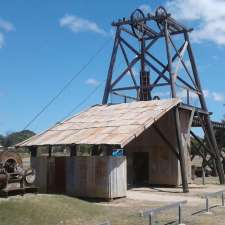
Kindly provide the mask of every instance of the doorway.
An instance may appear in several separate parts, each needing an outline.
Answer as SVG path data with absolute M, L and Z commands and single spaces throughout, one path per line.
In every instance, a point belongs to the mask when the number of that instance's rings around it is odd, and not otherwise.
M 133 155 L 133 162 L 134 180 L 134 184 L 137 185 L 141 185 L 148 184 L 149 176 L 149 153 L 147 152 L 134 152 Z

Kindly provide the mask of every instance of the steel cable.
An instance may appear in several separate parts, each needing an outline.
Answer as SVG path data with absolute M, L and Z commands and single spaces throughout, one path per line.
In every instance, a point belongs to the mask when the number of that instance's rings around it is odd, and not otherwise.
M 113 39 L 109 39 L 111 40 L 108 40 L 98 49 L 94 55 L 90 57 L 90 58 L 84 66 L 68 81 L 59 91 L 42 109 L 30 120 L 24 128 L 23 130 L 25 130 L 35 121 L 40 117 L 40 115 L 46 111 L 50 105 L 52 105 L 56 100 L 71 84 L 82 72 L 86 69 L 103 50 L 109 43 Z

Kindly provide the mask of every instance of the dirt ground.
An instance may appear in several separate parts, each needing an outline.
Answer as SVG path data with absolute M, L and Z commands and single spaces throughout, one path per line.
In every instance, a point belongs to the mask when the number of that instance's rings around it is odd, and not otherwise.
M 215 178 L 209 178 L 206 180 L 207 184 L 206 185 L 198 184 L 201 183 L 201 179 L 197 179 L 195 184 L 189 184 L 190 192 L 186 194 L 182 193 L 182 188 L 159 188 L 145 187 L 133 188 L 127 191 L 127 199 L 121 199 L 114 201 L 110 203 L 98 203 L 102 205 L 114 207 L 129 208 L 139 209 L 139 216 L 144 211 L 148 209 L 163 206 L 174 202 L 187 200 L 187 204 L 183 205 L 183 223 L 193 225 L 210 225 L 214 224 L 219 225 L 225 225 L 225 208 L 221 207 L 221 197 L 211 197 L 209 201 L 210 205 L 210 213 L 205 213 L 206 202 L 203 194 L 224 190 L 225 186 L 216 184 Z M 160 215 L 155 217 L 155 224 L 171 224 L 171 222 L 176 220 L 176 209 L 172 209 Z
M 206 193 L 216 192 L 221 190 L 225 188 L 219 185 L 208 184 L 206 185 L 201 185 L 191 184 L 189 188 L 191 192 L 183 194 L 181 188 L 177 189 L 178 188 L 145 188 L 147 187 L 141 188 L 135 188 L 128 190 L 127 194 L 127 198 L 130 199 L 140 201 L 144 200 L 145 201 L 161 202 L 168 203 L 187 200 L 189 205 L 196 206 L 205 203 L 203 196 Z
M 218 179 L 211 177 L 205 179 L 206 185 L 202 185 L 202 179 L 200 178 L 196 179 L 194 183 L 189 185 L 190 192 L 186 194 L 182 193 L 182 188 L 174 188 L 142 187 L 129 189 L 127 192 L 127 198 L 118 199 L 111 202 L 97 202 L 86 200 L 82 202 L 77 199 L 65 196 L 45 195 L 28 195 L 22 198 L 20 197 L 13 197 L 6 200 L 0 199 L 0 225 L 10 224 L 11 225 L 17 224 L 18 225 L 47 225 L 51 224 L 56 225 L 74 225 L 78 224 L 85 225 L 96 225 L 102 222 L 109 221 L 113 225 L 141 225 L 148 224 L 148 218 L 143 218 L 140 216 L 142 212 L 148 209 L 164 206 L 173 202 L 187 200 L 187 204 L 183 205 L 183 223 L 187 225 L 225 225 L 225 208 L 220 207 L 221 203 L 221 198 L 216 197 L 210 198 L 211 214 L 207 214 L 204 212 L 205 208 L 205 200 L 203 197 L 205 193 L 216 192 L 225 189 L 224 185 L 218 185 Z M 172 209 L 155 217 L 155 225 L 166 224 L 176 220 L 177 209 Z M 33 213 L 32 207 L 36 208 L 39 207 L 42 220 Z M 13 214 L 13 212 L 18 215 L 18 219 L 13 222 L 12 218 L 4 216 Z M 28 168 L 30 164 L 29 158 L 24 157 L 23 162 L 25 167 Z M 30 204 L 30 210 L 24 211 L 24 205 Z M 20 209 L 21 206 L 22 215 L 18 213 Z M 101 215 L 103 210 L 106 210 L 103 216 Z M 24 220 L 25 217 L 30 218 L 30 220 Z M 61 221 L 62 217 L 62 224 L 55 221 Z M 61 212 L 63 208 L 66 212 Z M 95 217 L 91 216 L 94 212 Z M 96 206 L 101 208 L 97 210 Z M 2 208 L 6 214 L 3 214 Z M 84 218 L 90 218 L 86 221 Z M 5 218 L 5 224 L 3 222 Z
M 0 199 L 0 224 L 3 225 L 74 225 L 97 225 L 109 221 L 111 225 L 145 225 L 149 224 L 148 218 L 141 216 L 143 211 L 153 208 L 161 207 L 173 202 L 186 200 L 189 202 L 182 207 L 183 211 L 183 223 L 187 225 L 225 225 L 225 208 L 219 207 L 221 204 L 221 198 L 210 198 L 211 214 L 205 214 L 205 201 L 203 197 L 204 193 L 216 192 L 225 188 L 225 186 L 217 185 L 215 179 L 207 179 L 207 185 L 201 185 L 201 180 L 196 180 L 196 184 L 190 184 L 190 193 L 184 195 L 181 188 L 160 188 L 142 187 L 129 189 L 127 193 L 127 198 L 123 198 L 108 202 L 85 199 L 81 199 L 60 195 L 45 195 L 41 194 L 35 195 L 30 194 L 23 196 L 10 197 L 7 199 Z M 155 217 L 155 225 L 168 224 L 176 224 L 177 209 L 172 209 L 162 213 Z

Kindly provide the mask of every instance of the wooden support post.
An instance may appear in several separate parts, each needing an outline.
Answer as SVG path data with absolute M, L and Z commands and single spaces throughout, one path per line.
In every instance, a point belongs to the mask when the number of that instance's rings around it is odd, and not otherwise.
M 28 148 L 31 154 L 31 157 L 37 157 L 37 147 L 33 146 L 32 146 Z
M 215 152 L 215 156 L 217 171 L 219 176 L 220 184 L 225 184 L 225 180 L 223 167 L 222 166 L 221 159 L 218 147 L 216 141 L 215 136 L 210 118 L 209 114 L 205 117 L 205 121 L 206 131 L 208 133 L 209 137 L 212 147 L 212 152 Z M 209 112 L 208 111 L 204 95 L 201 85 L 197 68 L 193 53 L 191 44 L 189 38 L 188 32 L 185 32 L 184 35 L 185 40 L 188 42 L 187 50 L 189 55 L 190 60 L 193 73 L 197 88 L 200 93 L 199 97 L 202 109 L 207 112 Z
M 185 193 L 189 192 L 186 169 L 185 162 L 184 150 L 182 142 L 181 132 L 180 121 L 179 111 L 178 106 L 176 106 L 173 111 L 174 111 L 174 116 L 176 132 L 177 140 L 177 144 L 179 152 L 179 157 L 181 172 L 182 181 L 183 191 Z M 170 75 L 171 88 L 172 98 L 176 98 L 176 84 L 175 77 L 172 71 L 172 63 L 173 61 L 171 56 L 170 41 L 170 36 L 168 28 L 167 20 L 165 20 L 165 28 L 164 26 L 165 40 L 166 48 L 168 64 L 168 71 Z
M 185 193 L 189 192 L 189 190 L 187 178 L 186 164 L 185 161 L 184 149 L 182 141 L 181 131 L 180 122 L 179 110 L 178 107 L 175 107 L 174 110 L 174 114 L 175 124 L 176 130 L 177 142 L 179 153 L 179 157 L 181 173 L 182 183 L 183 188 L 183 192 Z
M 70 157 L 78 156 L 77 155 L 77 145 L 75 144 L 73 144 L 69 146 L 70 150 Z
M 51 158 L 52 156 L 52 146 L 50 144 L 48 147 L 48 157 Z
M 99 155 L 99 146 L 97 145 L 93 145 L 91 150 L 91 154 L 92 156 L 96 156 Z
M 178 159 L 179 157 L 179 155 L 176 149 L 175 147 L 174 149 L 174 147 L 168 139 L 163 133 L 160 129 L 155 123 L 153 126 L 155 130 L 162 139 L 168 146 L 176 156 Z
M 104 94 L 102 102 L 102 104 L 107 104 L 109 95 L 111 90 L 111 84 L 113 73 L 114 66 L 116 61 L 116 57 L 120 41 L 120 30 L 121 29 L 117 28 L 116 35 L 115 37 L 113 50 L 111 58 L 110 65 L 108 72 L 107 80 L 106 82 Z
M 112 146 L 110 145 L 106 145 L 106 148 L 107 156 L 112 156 Z

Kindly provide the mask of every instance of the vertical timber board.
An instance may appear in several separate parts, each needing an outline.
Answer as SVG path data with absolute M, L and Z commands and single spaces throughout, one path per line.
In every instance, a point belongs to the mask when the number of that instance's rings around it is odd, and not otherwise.
M 56 188 L 55 183 L 55 157 L 47 157 L 47 165 L 48 163 L 47 172 L 47 193 L 55 193 Z
M 130 146 L 127 150 L 126 148 L 127 156 L 127 181 L 128 185 L 133 185 L 134 180 L 133 179 L 134 175 L 133 162 L 133 156 L 132 158 L 133 154 L 132 156 L 133 148 L 135 147 L 135 143 L 134 142 L 134 147 L 131 148 Z
M 115 161 L 114 161 L 112 156 L 109 156 L 108 158 L 107 171 L 108 175 L 108 179 L 107 186 L 109 199 L 113 199 L 116 194 L 116 192 L 115 188 L 117 185 L 116 186 L 117 181 L 116 178 L 116 174 Z
M 150 164 L 151 170 L 149 174 L 150 176 L 150 184 L 153 184 L 177 186 L 179 185 L 179 161 L 166 142 L 162 140 L 158 133 L 152 128 L 151 135 L 151 140 L 149 144 L 153 146 L 150 147 Z M 157 122 L 158 127 L 165 136 L 177 150 L 176 143 L 176 138 L 174 120 L 172 112 L 170 111 Z
M 127 186 L 127 179 L 126 172 L 127 168 L 126 157 L 120 157 L 116 158 L 114 157 L 110 157 L 109 159 L 109 163 L 108 163 L 110 171 L 109 170 L 110 178 L 110 184 L 109 182 L 110 190 L 109 188 L 110 192 L 109 194 L 111 199 L 112 198 L 124 197 L 126 196 Z
M 39 192 L 42 193 L 47 193 L 47 176 L 48 166 L 48 162 L 46 157 L 31 157 L 31 167 L 36 170 L 36 174 L 35 187 L 36 185 L 39 189 Z
M 75 195 L 79 197 L 88 197 L 86 196 L 87 192 L 87 171 L 88 167 L 87 162 L 88 164 L 87 157 L 75 157 L 75 191 Z
M 167 185 L 176 186 L 181 185 L 179 160 L 175 154 L 164 140 L 160 136 L 153 127 L 148 128 L 141 135 L 127 145 L 125 148 L 127 152 L 127 163 L 128 183 L 132 185 L 135 180 L 133 162 L 134 162 L 133 153 L 136 152 L 149 152 L 149 184 L 160 185 Z M 178 151 L 176 140 L 174 121 L 172 111 L 170 111 L 157 121 L 156 125 L 161 131 L 174 148 Z M 190 156 L 189 155 L 188 148 L 186 147 L 190 139 L 190 133 L 187 131 L 189 119 L 189 114 L 181 112 L 181 124 L 182 134 L 185 147 L 185 160 L 189 161 Z M 191 167 L 190 163 L 187 163 L 187 171 L 191 171 Z
M 61 157 L 55 157 L 55 192 L 57 193 L 61 193 L 61 194 L 65 193 L 66 189 L 66 158 L 68 157 L 63 156 Z
M 150 152 L 149 159 L 150 163 L 149 182 L 150 184 L 157 185 L 165 185 L 178 186 L 178 162 L 176 158 L 173 153 L 164 146 L 157 145 L 151 147 Z
M 66 162 L 65 164 L 66 157 L 31 157 L 31 164 L 32 168 L 34 168 L 36 172 L 36 180 L 35 184 L 39 189 L 40 193 L 65 193 L 65 186 L 66 186 L 65 182 L 66 178 L 65 179 L 66 173 Z
M 71 157 L 66 159 L 66 192 L 67 194 L 79 197 L 102 198 L 109 199 L 118 197 L 122 197 L 126 196 L 126 183 L 127 185 L 126 176 L 126 161 L 125 157 L 118 158 L 105 156 L 104 157 L 94 156 L 92 157 Z
M 108 168 L 110 161 L 109 162 L 109 157 L 106 156 L 102 157 L 95 156 L 95 157 L 90 160 L 96 160 L 96 163 L 94 168 L 92 169 L 96 171 L 95 172 L 94 177 L 95 175 L 95 194 L 94 192 L 95 197 L 108 198 L 110 198 L 109 185 L 109 181 L 110 173 L 108 173 Z
M 117 191 L 118 189 L 116 197 L 125 197 L 126 195 L 127 187 L 126 170 L 127 168 L 126 157 L 121 157 L 117 159 L 117 164 L 116 168 L 117 172 L 117 182 L 118 186 Z
M 87 162 L 87 172 L 86 170 L 87 174 L 86 185 L 86 189 L 87 193 L 93 193 L 94 191 L 94 186 L 95 182 L 94 179 L 95 177 L 93 176 L 94 172 L 93 170 L 95 163 L 95 158 L 94 156 L 92 157 L 88 157 L 86 158 Z
M 75 196 L 75 157 L 67 157 L 66 160 L 66 194 L 70 195 L 71 196 Z

